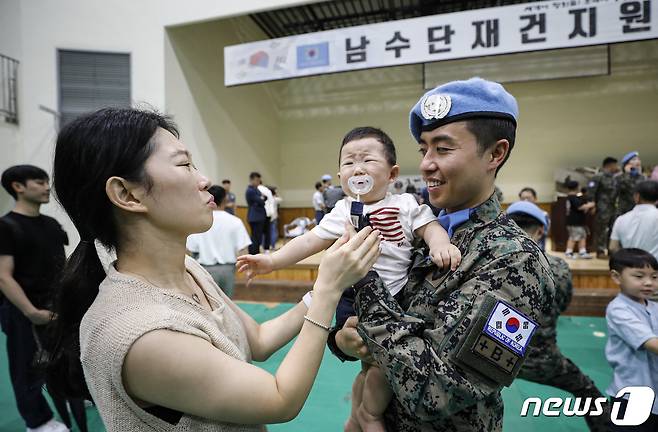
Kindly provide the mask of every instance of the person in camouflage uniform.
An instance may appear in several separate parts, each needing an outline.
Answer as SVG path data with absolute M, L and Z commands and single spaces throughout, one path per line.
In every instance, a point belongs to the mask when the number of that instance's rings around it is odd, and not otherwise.
M 590 378 L 586 375 L 568 358 L 563 355 L 557 345 L 556 330 L 559 315 L 566 310 L 571 300 L 573 292 L 572 275 L 568 265 L 565 260 L 547 253 L 546 257 L 553 273 L 555 284 L 555 297 L 549 321 L 536 332 L 528 349 L 528 356 L 520 371 L 518 378 L 558 388 L 568 392 L 579 398 L 594 398 L 605 397 L 598 389 Z M 508 216 L 536 242 L 541 238 L 547 227 L 543 211 L 534 204 L 527 202 L 518 202 L 511 205 L 507 210 Z M 598 416 L 587 416 L 585 419 L 591 431 L 598 432 L 608 431 L 609 425 L 609 415 L 606 406 L 606 414 Z
M 354 338 L 351 329 L 345 328 L 336 335 L 337 346 L 346 354 L 360 356 L 369 353 L 385 374 L 395 396 L 384 415 L 388 431 L 498 431 L 502 429 L 503 403 L 500 393 L 503 386 L 511 383 L 524 359 L 524 355 L 516 355 L 492 338 L 484 337 L 485 320 L 502 304 L 507 306 L 504 312 L 521 315 L 524 329 L 533 320 L 541 324 L 547 320 L 554 295 L 552 274 L 545 257 L 536 244 L 503 213 L 494 192 L 495 175 L 507 158 L 513 145 L 518 111 L 515 99 L 498 84 L 475 78 L 470 80 L 451 82 L 428 92 L 411 111 L 411 132 L 419 143 L 423 157 L 420 168 L 427 183 L 432 204 L 443 209 L 438 219 L 462 253 L 462 262 L 456 270 L 439 271 L 427 256 L 427 248 L 416 249 L 404 295 L 399 303 L 392 297 L 374 271 L 354 286 L 360 339 Z
M 610 231 L 616 215 L 616 203 L 618 191 L 617 181 L 615 177 L 618 170 L 618 165 L 617 160 L 611 157 L 607 157 L 603 160 L 602 169 L 600 172 L 593 176 L 588 185 L 588 198 L 592 201 L 596 203 L 596 211 L 594 229 L 596 236 L 595 244 L 597 253 L 597 258 L 605 258 L 605 253 L 609 241 Z
M 622 161 L 622 173 L 618 178 L 618 189 L 617 212 L 617 216 L 621 215 L 633 209 L 635 203 L 633 198 L 637 185 L 647 179 L 642 173 L 641 161 L 638 152 L 633 151 L 625 155 Z

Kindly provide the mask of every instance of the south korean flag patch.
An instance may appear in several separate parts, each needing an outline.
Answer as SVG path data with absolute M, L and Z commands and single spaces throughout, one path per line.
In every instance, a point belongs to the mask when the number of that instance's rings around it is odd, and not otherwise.
M 512 351 L 520 356 L 524 356 L 527 347 L 533 334 L 537 328 L 538 324 L 516 309 L 504 302 L 499 300 L 496 303 L 481 333 L 486 334 Z

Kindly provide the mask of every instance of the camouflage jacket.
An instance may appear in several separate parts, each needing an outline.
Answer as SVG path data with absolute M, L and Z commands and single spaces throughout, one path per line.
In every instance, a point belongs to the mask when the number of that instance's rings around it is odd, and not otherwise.
M 635 204 L 633 197 L 636 186 L 642 181 L 646 180 L 645 176 L 640 174 L 632 177 L 629 173 L 624 173 L 617 178 L 618 190 L 617 210 L 617 214 L 620 215 L 632 210 Z
M 566 310 L 571 300 L 573 293 L 572 274 L 566 261 L 558 257 L 549 254 L 545 254 L 552 271 L 555 285 L 555 294 L 553 307 L 545 325 L 536 331 L 532 341 L 532 346 L 540 349 L 548 343 L 556 344 L 556 328 L 559 315 Z
M 501 211 L 499 201 L 493 196 L 472 212 L 469 219 L 455 231 L 451 241 L 462 251 L 462 262 L 456 271 L 440 271 L 426 256 L 427 249 L 416 249 L 402 304 L 396 303 L 377 276 L 358 288 L 354 306 L 360 319 L 358 329 L 374 358 L 386 375 L 395 396 L 386 413 L 387 429 L 397 431 L 496 431 L 502 428 L 503 403 L 500 394 L 502 386 L 476 370 L 462 367 L 455 361 L 454 356 L 474 323 L 486 295 L 504 300 L 542 325 L 549 317 L 554 298 L 554 283 L 548 262 L 536 244 Z
M 604 172 L 600 172 L 594 175 L 588 184 L 588 198 L 596 203 L 597 214 L 615 214 L 615 209 L 618 192 L 618 186 L 616 176 Z

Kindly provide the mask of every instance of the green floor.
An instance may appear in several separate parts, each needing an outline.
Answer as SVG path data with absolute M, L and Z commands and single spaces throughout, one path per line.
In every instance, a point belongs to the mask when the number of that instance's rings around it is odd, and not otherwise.
M 342 364 L 327 351 L 317 379 L 310 396 L 300 415 L 293 421 L 285 424 L 271 425 L 268 430 L 274 432 L 308 432 L 341 431 L 343 422 L 348 414 L 351 381 L 360 367 L 356 364 Z M 601 318 L 573 317 L 562 317 L 559 322 L 558 330 L 560 349 L 590 376 L 603 391 L 611 379 L 611 371 L 604 357 L 605 333 L 606 329 L 605 320 Z M 505 402 L 504 430 L 509 431 L 538 432 L 558 430 L 564 432 L 587 430 L 584 420 L 577 418 L 555 417 L 521 418 L 519 414 L 523 401 L 530 396 L 543 398 L 567 396 L 567 394 L 556 389 L 517 379 L 511 387 L 504 390 L 503 395 Z M 4 335 L 0 333 L 0 413 L 0 432 L 24 432 L 25 427 L 16 410 L 7 370 Z M 283 304 L 271 309 L 257 304 L 242 304 L 243 308 L 259 322 L 278 315 L 291 306 Z M 102 424 L 94 408 L 88 408 L 88 422 L 91 431 L 104 431 Z M 280 363 L 287 349 L 283 349 L 261 366 L 268 370 L 274 372 Z

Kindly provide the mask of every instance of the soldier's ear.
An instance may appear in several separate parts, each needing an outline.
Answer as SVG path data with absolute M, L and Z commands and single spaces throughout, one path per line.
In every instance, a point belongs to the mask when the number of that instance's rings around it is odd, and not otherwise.
M 545 232 L 544 226 L 543 225 L 539 227 L 536 234 L 538 238 L 539 239 L 540 239 L 544 236 Z

